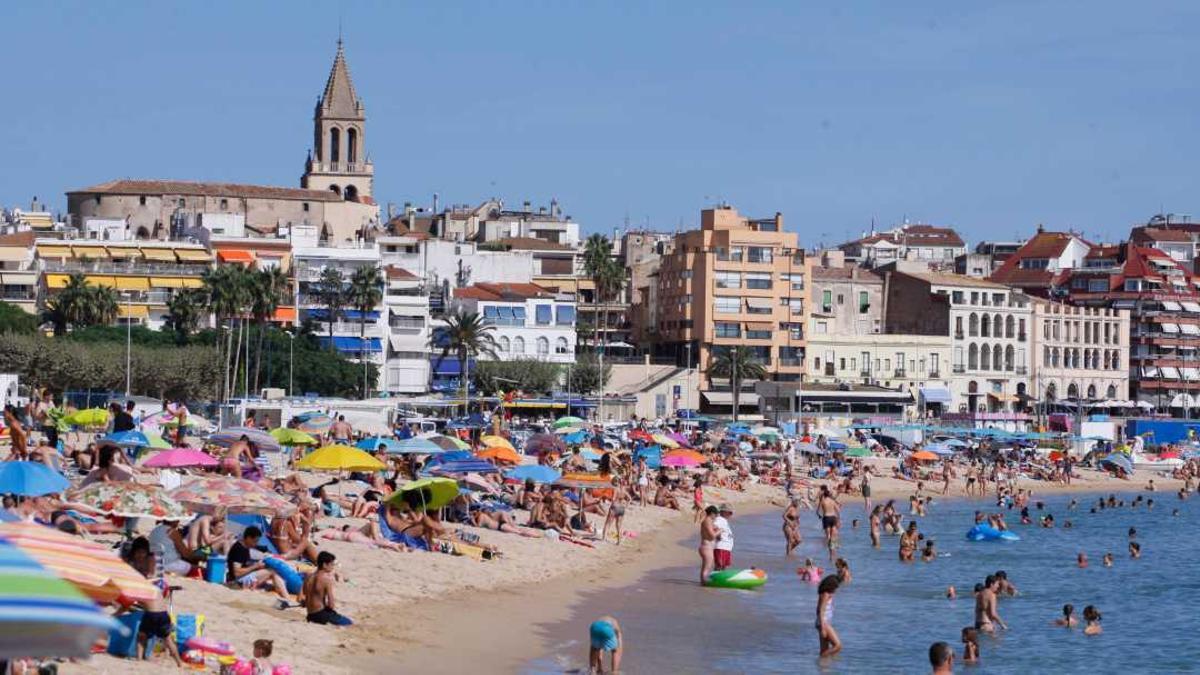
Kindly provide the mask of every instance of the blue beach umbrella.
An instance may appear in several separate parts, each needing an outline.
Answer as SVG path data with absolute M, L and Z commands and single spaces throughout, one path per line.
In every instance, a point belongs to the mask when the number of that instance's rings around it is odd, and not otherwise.
M 356 448 L 372 453 L 382 449 L 389 452 L 393 452 L 399 445 L 400 441 L 392 438 L 376 437 L 371 438 L 365 438 L 359 441 L 355 445 Z
M 511 469 L 505 473 L 505 477 L 519 481 L 532 480 L 536 483 L 552 483 L 561 477 L 561 473 L 549 467 L 540 465 L 523 465 Z
M 1100 460 L 1100 464 L 1110 464 L 1123 470 L 1128 474 L 1132 474 L 1134 470 L 1132 463 L 1128 456 L 1120 453 L 1113 453 Z
M 24 496 L 40 496 L 64 491 L 70 487 L 70 481 L 60 474 L 42 463 L 25 461 L 0 462 L 0 493 Z
M 589 438 L 588 432 L 581 430 L 564 436 L 563 438 L 564 442 L 570 445 L 580 445 L 586 442 Z
M 150 441 L 145 434 L 139 431 L 133 430 L 111 433 L 101 438 L 102 441 L 107 441 L 122 447 L 145 447 L 150 445 Z
M 402 440 L 382 439 L 367 439 L 374 444 L 383 443 L 387 454 L 442 454 L 446 452 L 441 446 L 426 438 L 416 437 Z M 362 447 L 361 441 L 358 447 Z

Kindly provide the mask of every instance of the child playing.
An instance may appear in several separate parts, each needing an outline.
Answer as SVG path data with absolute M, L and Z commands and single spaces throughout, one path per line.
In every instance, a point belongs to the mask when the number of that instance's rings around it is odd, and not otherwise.
M 704 508 L 703 479 L 698 476 L 694 479 L 693 492 L 693 505 L 694 523 L 698 523 L 704 518 Z
M 978 631 L 972 627 L 963 627 L 961 634 L 961 638 L 963 645 L 963 663 L 978 663 L 979 659 Z
M 253 646 L 253 658 L 251 662 L 254 675 L 268 675 L 272 672 L 274 667 L 270 659 L 273 651 L 273 641 L 266 639 L 259 639 L 254 641 Z

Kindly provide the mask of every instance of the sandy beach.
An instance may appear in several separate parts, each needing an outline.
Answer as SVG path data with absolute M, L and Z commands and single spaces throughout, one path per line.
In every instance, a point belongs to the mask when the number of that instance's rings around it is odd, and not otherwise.
M 340 609 L 357 623 L 345 629 L 307 624 L 300 609 L 277 611 L 269 594 L 239 591 L 193 579 L 176 578 L 175 612 L 204 614 L 207 637 L 231 643 L 240 654 L 249 654 L 253 640 L 266 637 L 275 641 L 275 663 L 290 663 L 296 673 L 397 672 L 452 673 L 476 671 L 485 663 L 489 672 L 516 672 L 523 663 L 544 653 L 547 646 L 543 626 L 568 618 L 582 594 L 630 585 L 649 570 L 695 562 L 689 535 L 695 526 L 690 513 L 655 507 L 631 507 L 624 530 L 637 534 L 621 543 L 597 542 L 594 549 L 569 543 L 466 528 L 503 551 L 501 558 L 485 562 L 440 554 L 392 552 L 358 544 L 320 540 L 321 547 L 336 554 L 346 581 L 337 589 Z M 1083 468 L 1069 487 L 1022 479 L 1017 485 L 1039 494 L 1143 490 L 1150 475 L 1142 471 L 1130 482 Z M 779 487 L 752 485 L 745 492 L 707 488 L 708 501 L 733 503 L 737 514 L 746 515 L 782 508 L 785 496 Z M 99 673 L 164 672 L 175 670 L 166 658 L 148 662 L 120 660 L 101 654 L 85 663 L 64 665 L 63 672 Z M 916 484 L 888 477 L 873 480 L 874 499 L 908 499 Z M 1167 477 L 1154 476 L 1158 491 L 1170 493 L 1182 484 Z M 956 480 L 948 497 L 964 498 L 961 478 Z M 322 519 L 322 528 L 354 521 Z M 940 495 L 941 485 L 926 484 L 926 490 Z M 874 460 L 883 469 L 891 466 L 887 460 Z

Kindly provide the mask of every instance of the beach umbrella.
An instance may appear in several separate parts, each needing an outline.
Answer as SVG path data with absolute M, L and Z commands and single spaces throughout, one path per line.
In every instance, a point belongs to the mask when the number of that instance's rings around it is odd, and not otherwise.
M 708 457 L 698 451 L 686 449 L 677 449 L 675 450 L 671 450 L 664 454 L 662 458 L 666 459 L 670 457 L 684 457 L 697 463 L 702 464 L 708 461 Z
M 516 464 L 522 462 L 522 456 L 512 449 L 500 446 L 491 446 L 475 454 L 479 458 L 503 463 Z
M 419 439 L 429 441 L 444 450 L 470 450 L 470 445 L 460 439 L 450 436 L 442 434 L 433 433 L 420 436 Z
M 558 435 L 564 436 L 581 432 L 581 427 L 565 426 L 561 427 L 555 428 L 554 433 Z
M 581 427 L 586 425 L 586 421 L 581 418 L 573 416 L 565 416 L 555 420 L 553 426 L 557 429 L 567 427 Z
M 954 455 L 955 450 L 943 444 L 937 443 L 932 443 L 925 446 L 925 450 L 941 457 Z
M 554 482 L 554 485 L 568 487 L 587 489 L 593 489 L 597 488 L 604 489 L 612 487 L 612 477 L 603 474 L 581 473 L 567 473 Z
M 563 437 L 564 442 L 570 445 L 580 445 L 587 442 L 589 435 L 586 431 L 578 430 Z
M 481 459 L 466 459 L 464 460 L 456 460 L 443 462 L 428 468 L 428 473 L 436 475 L 464 475 L 470 473 L 496 473 L 500 471 L 496 466 L 489 462 Z
M 149 446 L 150 442 L 146 435 L 141 432 L 134 430 L 110 433 L 99 440 L 109 442 L 119 446 L 128 448 Z
M 148 517 L 156 519 L 181 520 L 189 518 L 190 514 L 182 504 L 170 498 L 160 486 L 126 482 L 97 482 L 67 494 L 67 501 L 104 514 L 130 518 Z
M 214 445 L 227 448 L 238 442 L 244 437 L 261 451 L 280 452 L 282 448 L 281 444 L 269 433 L 260 429 L 245 427 L 232 427 L 217 432 L 208 437 L 207 442 Z
M 91 542 L 80 537 L 34 523 L 13 522 L 0 524 L 0 536 L 50 570 L 76 587 L 97 602 L 108 603 L 119 601 L 123 604 L 148 601 L 161 597 L 161 592 L 148 580 L 127 564 L 107 545 Z
M 566 443 L 559 437 L 553 434 L 546 434 L 534 434 L 524 443 L 524 449 L 527 454 L 535 454 L 564 453 L 567 449 Z
M 371 453 L 381 450 L 390 451 L 394 448 L 400 447 L 401 441 L 394 438 L 380 437 L 371 437 L 362 439 L 355 444 L 355 448 Z
M 835 451 L 845 451 L 849 448 L 848 444 L 842 441 L 836 440 L 827 440 L 827 445 L 830 450 Z
M 872 455 L 871 451 L 864 447 L 859 446 L 848 448 L 845 453 L 845 457 L 851 457 L 855 458 L 862 457 L 871 457 Z
M 969 448 L 971 444 L 966 441 L 955 438 L 951 438 L 953 439 L 948 439 L 942 442 L 945 445 L 951 447 L 965 448 Z
M 23 658 L 85 658 L 90 655 L 93 643 L 111 630 L 120 630 L 120 623 L 100 610 L 94 602 L 69 583 L 6 540 L 0 540 L 0 660 Z
M 32 497 L 62 492 L 71 486 L 70 481 L 61 474 L 41 462 L 17 461 L 0 462 L 0 494 L 12 494 L 20 496 Z
M 458 482 L 452 479 L 434 477 L 420 479 L 403 485 L 388 499 L 389 503 L 398 504 L 407 504 L 415 508 L 421 508 L 426 511 L 439 509 L 447 505 L 459 495 Z
M 652 441 L 661 446 L 670 449 L 678 448 L 680 444 L 672 438 L 664 434 L 652 434 Z
M 284 496 L 266 489 L 253 481 L 225 476 L 211 476 L 196 479 L 168 493 L 169 497 L 195 511 L 205 513 L 212 513 L 219 507 L 226 507 L 230 513 L 243 513 L 267 515 L 273 515 L 279 512 L 289 514 L 296 510 L 296 505 Z
M 1131 475 L 1134 473 L 1134 468 L 1130 459 L 1128 456 L 1120 453 L 1113 453 L 1100 460 L 1100 464 L 1107 464 L 1118 468 Z
M 297 428 L 301 431 L 312 434 L 320 434 L 326 432 L 333 425 L 334 420 L 330 415 L 318 414 L 310 417 L 301 421 Z
M 660 461 L 662 466 L 673 468 L 692 468 L 700 465 L 701 463 L 691 457 L 679 455 L 673 455 L 668 454 L 662 456 Z
M 935 454 L 927 450 L 923 450 L 911 454 L 911 458 L 917 461 L 936 461 L 939 457 Z
M 307 455 L 296 463 L 296 467 L 301 469 L 324 470 L 374 471 L 386 469 L 386 465 L 378 459 L 358 448 L 338 444 L 323 447 Z
M 63 421 L 70 425 L 86 427 L 94 427 L 103 426 L 107 424 L 109 420 L 109 412 L 101 408 L 93 408 L 89 409 L 79 410 L 64 417 Z
M 681 447 L 685 447 L 690 448 L 691 444 L 685 435 L 679 432 L 672 432 L 667 436 L 677 442 Z
M 150 468 L 175 468 L 198 467 L 214 467 L 219 464 L 218 460 L 210 455 L 200 450 L 189 448 L 173 448 L 158 452 L 143 463 L 143 466 Z
M 549 467 L 541 465 L 522 465 L 509 470 L 504 473 L 505 477 L 511 479 L 520 481 L 531 480 L 537 483 L 552 483 L 561 477 L 561 473 Z
M 390 454 L 439 454 L 447 452 L 443 447 L 432 440 L 428 438 L 411 438 L 403 440 L 397 441 L 386 446 L 386 451 Z
M 286 446 L 295 446 L 318 445 L 318 440 L 306 432 L 291 428 L 278 428 L 269 432 L 272 437 L 281 445 Z
M 144 433 L 148 443 L 147 447 L 154 449 L 169 449 L 172 447 L 170 443 L 164 439 L 161 435 L 153 433 Z
M 635 441 L 640 440 L 649 443 L 655 442 L 654 441 L 653 435 L 641 428 L 632 430 L 628 434 L 628 438 Z
M 480 438 L 481 444 L 486 447 L 500 447 L 515 451 L 515 449 L 509 440 L 503 437 L 494 435 L 485 435 Z

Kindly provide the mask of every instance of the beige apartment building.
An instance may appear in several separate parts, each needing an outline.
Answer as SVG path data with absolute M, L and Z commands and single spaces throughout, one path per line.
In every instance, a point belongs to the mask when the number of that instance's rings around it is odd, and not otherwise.
M 1073 306 L 1034 298 L 1031 303 L 1033 312 L 1032 357 L 1033 395 L 1040 401 L 1049 402 L 1082 398 L 1088 400 L 1128 400 L 1130 314 L 1129 310 Z
M 703 374 L 720 351 L 734 346 L 749 349 L 767 370 L 769 380 L 798 381 L 804 369 L 805 347 L 805 304 L 808 261 L 795 233 L 784 232 L 782 214 L 760 220 L 743 217 L 734 208 L 726 205 L 701 211 L 701 229 L 677 234 L 672 249 L 664 254 L 656 277 L 654 324 L 642 332 L 652 340 L 655 356 L 673 358 L 680 365 L 694 365 Z M 728 382 L 703 376 L 700 383 L 707 404 L 720 410 L 733 404 Z M 757 406 L 757 396 L 749 393 L 740 400 L 743 406 Z M 753 383 L 744 383 L 745 388 L 751 390 Z

